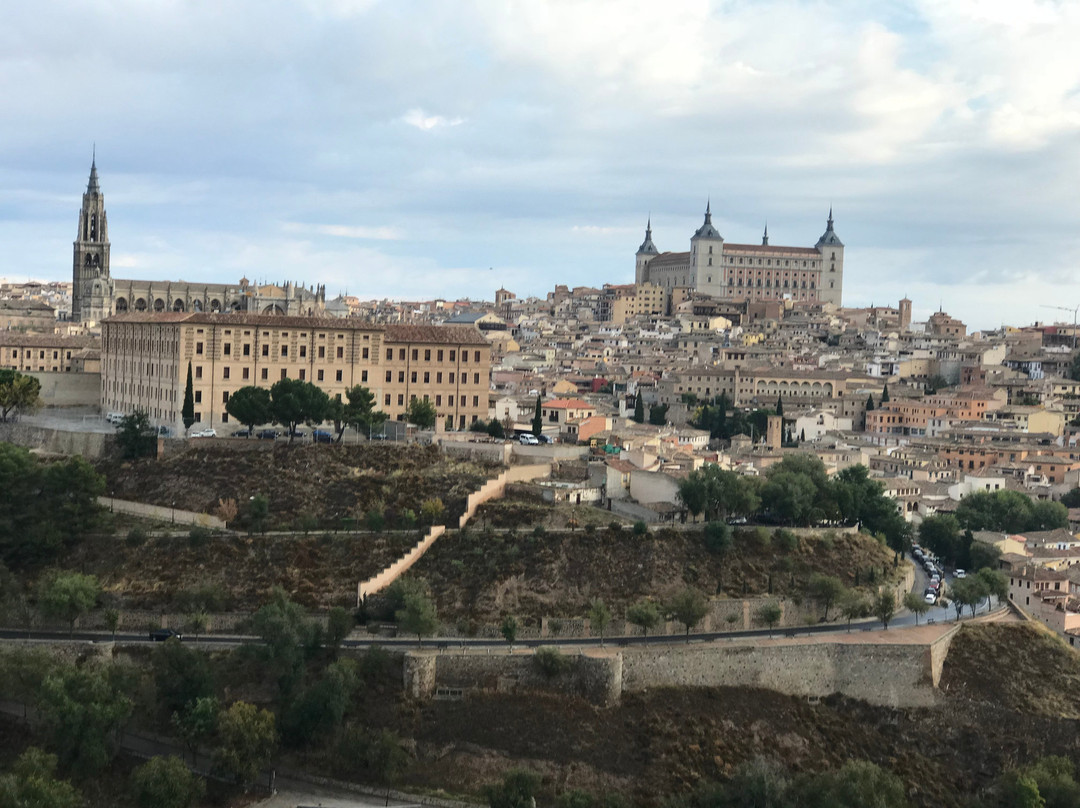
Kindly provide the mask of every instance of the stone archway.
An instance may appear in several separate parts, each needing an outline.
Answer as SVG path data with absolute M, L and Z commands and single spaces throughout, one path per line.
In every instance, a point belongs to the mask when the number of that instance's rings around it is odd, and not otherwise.
M 129 304 L 127 298 L 122 297 L 115 300 L 115 311 L 118 313 L 126 313 L 129 309 Z
M 154 302 L 153 307 L 155 312 L 163 312 L 165 309 L 165 302 L 162 298 L 157 298 Z
M 185 305 L 182 299 L 175 300 L 172 308 L 174 312 L 185 312 Z
M 147 311 L 147 303 L 145 299 L 140 297 L 135 302 L 135 311 Z
M 262 313 L 265 315 L 284 315 L 285 312 L 278 304 L 274 304 L 269 306 L 265 307 Z
M 214 299 L 210 301 L 210 312 L 217 312 L 221 311 L 222 306 L 220 300 Z

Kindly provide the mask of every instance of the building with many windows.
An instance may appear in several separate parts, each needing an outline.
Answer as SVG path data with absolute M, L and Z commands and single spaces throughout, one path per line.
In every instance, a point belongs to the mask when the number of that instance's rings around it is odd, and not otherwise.
M 645 239 L 636 253 L 635 284 L 651 283 L 666 289 L 672 296 L 675 289 L 689 289 L 722 299 L 741 300 L 786 300 L 829 303 L 841 306 L 844 262 L 844 246 L 835 232 L 831 209 L 825 231 L 813 247 L 790 247 L 770 245 L 767 227 L 760 245 L 727 243 L 712 223 L 711 206 L 707 206 L 704 223 L 691 237 L 689 252 L 660 252 L 652 241 L 651 220 L 647 226 Z
M 333 397 L 343 397 L 346 390 L 359 384 L 374 392 L 376 405 L 392 419 L 400 418 L 414 397 L 433 402 L 441 424 L 448 417 L 456 429 L 487 417 L 491 346 L 475 328 L 464 326 L 432 326 L 380 325 L 342 319 L 245 314 L 128 312 L 103 321 L 101 410 L 126 414 L 141 409 L 155 423 L 179 428 L 188 366 L 192 368 L 196 420 L 209 428 L 230 423 L 225 407 L 230 395 L 244 386 L 268 387 L 283 378 L 311 381 Z

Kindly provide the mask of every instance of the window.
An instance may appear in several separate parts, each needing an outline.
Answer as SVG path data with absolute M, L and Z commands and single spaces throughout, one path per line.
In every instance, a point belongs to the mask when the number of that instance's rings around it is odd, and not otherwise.
M 462 395 L 460 398 L 460 405 L 464 407 L 465 405 L 466 407 L 466 396 Z
M 198 390 L 194 392 L 194 403 L 202 403 L 202 390 Z
M 397 404 L 401 407 L 404 403 L 404 395 L 402 394 L 398 394 L 397 399 Z
M 248 342 L 243 345 L 243 356 L 250 356 L 250 352 L 251 346 Z
M 424 372 L 424 376 L 423 380 L 425 384 L 430 383 L 430 373 L 428 372 Z
M 385 373 L 385 382 L 388 383 L 392 382 L 392 371 L 388 370 Z
M 268 380 L 268 369 L 266 368 L 262 368 L 261 373 L 261 379 L 264 380 Z
M 264 344 L 262 346 L 262 356 L 264 357 L 268 357 L 269 355 L 269 349 L 270 345 Z
M 469 355 L 467 350 L 463 350 L 461 353 L 461 359 L 462 363 L 467 363 L 469 360 Z
M 249 368 L 245 367 L 242 370 L 242 379 L 244 380 L 248 380 L 249 378 Z
M 413 370 L 410 374 L 410 381 L 415 384 L 417 381 L 417 372 Z
M 196 355 L 202 355 L 204 351 L 204 343 L 200 342 L 196 342 Z
M 336 350 L 336 357 L 340 359 L 344 357 L 344 350 L 343 346 L 338 346 Z
M 418 361 L 418 349 L 413 348 L 411 354 L 412 361 Z
M 368 372 L 367 370 L 363 370 L 362 372 L 361 370 L 361 382 L 365 383 L 368 382 Z
M 287 377 L 287 370 L 283 368 L 280 372 L 280 379 L 284 381 Z
M 449 353 L 449 361 L 453 362 L 456 361 L 456 351 L 452 349 Z
M 435 403 L 437 407 L 442 405 L 442 396 L 440 395 L 436 395 L 435 399 Z
M 325 346 L 319 346 L 318 349 L 318 358 L 325 358 Z
M 430 361 L 431 359 L 431 350 L 429 349 L 425 349 L 424 356 L 424 360 L 426 361 Z
M 385 394 L 384 399 L 384 405 L 388 407 L 391 403 L 391 395 L 389 394 Z
M 303 345 L 299 346 L 299 356 L 302 358 L 306 357 L 306 345 Z
M 317 381 L 324 381 L 324 371 L 321 369 L 317 371 Z
M 474 361 L 478 364 L 481 360 L 481 351 L 477 350 L 474 355 Z
M 402 348 L 400 349 L 399 350 L 399 361 L 405 361 L 406 357 L 406 349 Z
M 302 368 L 299 371 L 299 379 L 302 381 L 306 379 L 306 369 Z
M 405 381 L 405 372 L 403 371 L 399 371 L 398 374 L 398 383 L 404 383 Z
M 202 366 L 196 366 L 195 369 L 195 378 L 197 379 L 201 379 L 202 377 L 202 370 L 203 370 Z
M 226 357 L 231 355 L 231 343 L 226 343 L 223 347 L 223 353 Z
M 281 355 L 283 358 L 288 356 L 288 347 L 287 345 L 283 345 L 282 347 L 281 345 Z
M 337 370 L 336 373 L 336 381 L 340 383 L 343 379 L 343 371 L 341 370 Z
M 223 404 L 227 404 L 230 395 L 228 391 L 224 391 L 222 395 L 222 402 Z
M 455 380 L 455 374 L 451 371 L 448 375 L 448 381 L 450 384 L 454 384 Z
M 223 379 L 227 380 L 230 379 L 230 367 L 227 366 L 223 368 Z
M 387 348 L 386 353 L 386 359 L 388 360 L 392 360 L 393 358 L 393 349 L 391 348 Z
M 477 396 L 473 396 L 473 405 L 474 407 L 478 406 L 479 402 L 479 397 Z
M 220 417 L 221 423 L 227 423 L 229 420 L 229 416 L 227 412 L 223 412 Z
M 440 349 L 440 350 L 437 351 L 437 361 L 441 363 L 444 359 L 444 351 Z
M 369 359 L 369 348 L 365 346 L 362 350 L 362 359 L 366 360 Z
M 437 372 L 436 377 L 436 383 L 441 384 L 443 381 L 443 373 L 441 372 Z

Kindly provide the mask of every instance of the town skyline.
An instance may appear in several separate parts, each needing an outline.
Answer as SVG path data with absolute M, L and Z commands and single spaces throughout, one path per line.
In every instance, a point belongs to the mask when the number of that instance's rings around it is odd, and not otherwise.
M 48 13 L 18 8 L 9 16 L 0 73 L 9 107 L 0 166 L 0 237 L 9 248 L 8 278 L 66 278 L 73 219 L 94 145 L 110 210 L 116 275 L 193 281 L 294 280 L 368 298 L 488 298 L 501 285 L 520 295 L 542 295 L 557 284 L 631 283 L 632 256 L 650 216 L 659 250 L 683 250 L 710 198 L 717 228 L 727 241 L 753 244 L 767 223 L 775 244 L 813 244 L 831 207 L 849 252 L 844 303 L 855 307 L 912 298 L 918 320 L 941 306 L 977 328 L 1072 318 L 1043 305 L 1075 306 L 1080 298 L 1073 271 L 1080 245 L 1071 226 L 1080 212 L 1072 193 L 1077 73 L 1068 48 L 1080 24 L 1074 11 L 1031 2 L 1015 6 L 901 3 L 879 8 L 775 2 L 719 8 L 690 2 L 660 9 L 645 4 L 555 3 L 494 13 L 480 4 L 394 6 L 377 2 L 274 5 L 269 14 L 241 5 L 227 11 L 81 7 L 54 0 Z

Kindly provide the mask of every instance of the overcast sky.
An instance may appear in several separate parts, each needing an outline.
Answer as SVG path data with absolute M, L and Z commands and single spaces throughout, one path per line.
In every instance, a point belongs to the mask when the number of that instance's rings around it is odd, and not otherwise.
M 686 250 L 710 196 L 715 224 L 729 242 L 757 242 L 767 220 L 771 244 L 813 246 L 831 206 L 846 249 L 845 305 L 913 299 L 917 319 L 942 306 L 977 327 L 1071 318 L 1080 298 L 1077 178 L 1080 174 L 1080 3 L 1007 0 L 700 2 L 693 0 L 431 0 L 80 1 L 7 3 L 0 35 L 0 237 L 6 258 L 0 276 L 71 279 L 71 244 L 94 145 L 108 212 L 114 277 L 220 281 L 290 279 L 368 298 L 490 297 L 501 283 L 522 297 L 567 284 L 629 283 L 648 214 L 659 250 Z

